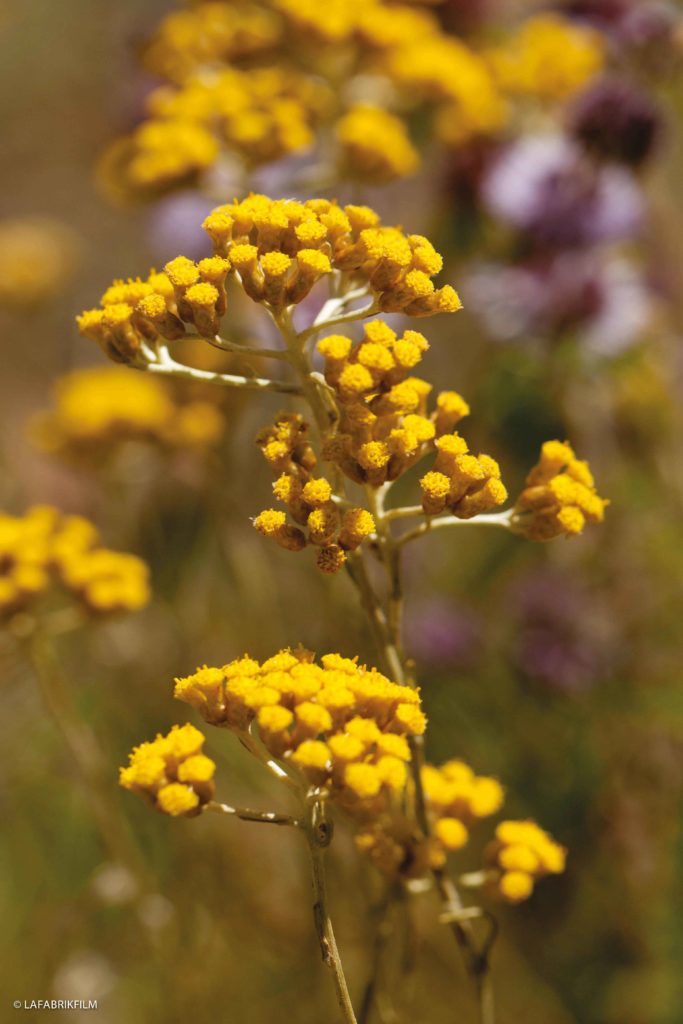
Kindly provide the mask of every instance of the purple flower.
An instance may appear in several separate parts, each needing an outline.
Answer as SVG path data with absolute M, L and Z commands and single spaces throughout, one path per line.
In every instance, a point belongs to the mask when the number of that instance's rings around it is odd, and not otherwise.
M 465 280 L 462 289 L 466 305 L 480 316 L 491 335 L 498 340 L 507 341 L 533 336 L 556 336 L 568 330 L 576 331 L 581 346 L 596 355 L 612 356 L 626 349 L 638 340 L 650 317 L 652 303 L 643 279 L 635 267 L 621 258 L 606 259 L 599 253 L 570 253 L 562 253 L 552 259 L 507 266 L 495 264 L 482 265 Z
M 569 112 L 569 127 L 572 134 L 586 149 L 599 157 L 637 167 L 651 155 L 661 128 L 661 120 L 657 108 L 653 102 L 640 88 L 625 80 L 606 76 L 593 84 L 578 97 Z
M 513 586 L 509 595 L 516 624 L 514 658 L 521 671 L 531 680 L 551 689 L 570 694 L 583 692 L 593 685 L 606 664 L 610 642 L 602 614 L 587 589 L 564 574 L 546 570 L 530 574 Z
M 572 16 L 588 23 L 599 30 L 611 36 L 616 46 L 640 48 L 649 47 L 670 42 L 677 17 L 677 13 L 673 4 L 646 0 L 572 0 L 567 4 L 561 4 L 560 9 L 562 14 Z
M 406 619 L 406 648 L 418 661 L 428 665 L 452 668 L 464 668 L 470 665 L 479 654 L 481 642 L 481 628 L 477 617 L 470 611 L 447 602 L 435 600 L 425 600 L 414 605 Z
M 539 246 L 555 248 L 568 248 L 629 237 L 639 230 L 643 217 L 643 202 L 640 190 L 632 176 L 620 167 L 600 166 L 587 159 L 575 143 L 559 134 L 525 138 L 509 147 L 496 162 L 483 181 L 482 198 L 491 213 L 527 233 Z

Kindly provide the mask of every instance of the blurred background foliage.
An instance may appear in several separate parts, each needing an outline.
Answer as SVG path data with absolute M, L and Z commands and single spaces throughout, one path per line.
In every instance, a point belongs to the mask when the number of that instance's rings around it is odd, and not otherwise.
M 186 716 L 169 698 L 172 677 L 249 652 L 260 659 L 293 643 L 373 660 L 371 641 L 347 580 L 317 574 L 312 561 L 264 544 L 248 522 L 270 495 L 269 473 L 252 444 L 253 433 L 281 406 L 278 399 L 219 396 L 228 427 L 221 445 L 199 458 L 134 443 L 97 468 L 69 465 L 40 452 L 31 441 L 28 422 L 51 403 L 55 378 L 101 358 L 76 333 L 72 318 L 115 276 L 140 273 L 182 251 L 188 227 L 201 219 L 192 195 L 142 208 L 114 209 L 96 191 L 92 166 L 106 142 L 136 122 L 148 83 L 136 66 L 135 48 L 167 9 L 167 0 L 4 0 L 0 13 L 0 103 L 3 108 L 2 217 L 53 223 L 60 271 L 54 294 L 36 308 L 2 308 L 0 506 L 15 514 L 36 501 L 91 516 L 108 545 L 134 551 L 150 562 L 155 597 L 146 611 L 57 638 L 65 681 L 111 768 L 112 797 L 133 852 L 128 868 L 109 861 L 68 752 L 44 707 L 20 645 L 2 637 L 0 651 L 2 777 L 0 1018 L 13 998 L 98 998 L 101 1024 L 197 1021 L 308 1022 L 333 1018 L 333 1002 L 311 927 L 307 868 L 297 837 L 215 818 L 171 821 L 117 791 L 115 769 L 132 745 Z M 682 1019 L 683 895 L 683 693 L 680 676 L 682 464 L 680 460 L 683 199 L 680 77 L 672 73 L 654 85 L 663 112 L 664 139 L 642 182 L 649 211 L 636 250 L 656 312 L 619 353 L 589 352 L 575 327 L 542 327 L 502 342 L 465 293 L 465 313 L 432 321 L 424 376 L 462 392 L 474 408 L 467 439 L 498 457 L 513 495 L 544 438 L 567 437 L 595 471 L 601 493 L 612 499 L 606 524 L 580 539 L 543 546 L 485 530 L 440 532 L 412 548 L 408 573 L 408 639 L 430 720 L 429 759 L 459 756 L 505 782 L 511 816 L 534 816 L 570 849 L 568 872 L 541 885 L 529 904 L 500 912 L 501 934 L 492 960 L 500 1024 L 675 1024 Z M 459 285 L 479 262 L 515 263 L 518 239 L 472 200 L 472 171 L 463 155 L 442 156 L 417 178 L 367 195 L 383 213 L 429 235 L 447 256 L 448 279 Z M 451 1020 L 456 997 L 466 1020 L 474 1020 L 467 983 L 449 936 L 434 923 L 434 899 L 426 892 L 405 913 L 405 942 L 395 969 L 406 1020 L 436 1024 Z M 361 991 L 372 941 L 366 913 L 377 902 L 377 883 L 341 827 L 331 854 L 333 910 L 352 988 Z M 219 764 L 219 792 L 232 802 L 285 809 L 286 803 L 228 735 L 209 735 L 209 751 Z

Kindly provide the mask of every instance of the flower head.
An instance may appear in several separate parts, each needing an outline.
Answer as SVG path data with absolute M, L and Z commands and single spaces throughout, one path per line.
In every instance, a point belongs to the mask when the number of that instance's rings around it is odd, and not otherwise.
M 604 510 L 608 502 L 598 496 L 592 475 L 587 463 L 577 459 L 568 442 L 548 441 L 543 444 L 539 461 L 527 476 L 525 488 L 518 499 L 515 508 L 515 524 L 517 529 L 530 539 L 544 541 L 563 535 L 570 536 L 582 533 L 585 523 L 601 523 L 604 518 Z
M 66 516 L 51 506 L 35 506 L 19 518 L 0 513 L 0 616 L 7 616 L 29 607 L 37 597 L 59 586 L 64 588 L 93 614 L 138 610 L 149 602 L 149 569 L 142 560 L 133 555 L 111 551 L 100 546 L 98 532 L 88 520 L 78 516 Z
M 173 817 L 184 816 L 189 817 L 200 813 L 201 807 L 213 798 L 215 763 L 201 752 L 205 739 L 200 731 L 190 724 L 182 726 L 175 725 L 166 736 L 158 735 L 155 740 L 146 742 L 135 748 L 129 756 L 129 765 L 120 769 L 119 778 L 121 786 L 148 799 L 156 809 Z
M 223 432 L 224 422 L 221 412 L 214 404 L 206 401 L 177 402 L 169 388 L 156 379 L 144 374 L 131 374 L 127 369 L 106 366 L 73 371 L 59 379 L 55 387 L 55 408 L 39 415 L 32 425 L 32 437 L 43 450 L 70 459 L 96 462 L 123 443 L 130 441 L 152 442 L 166 448 L 192 448 L 196 450 L 216 442 Z
M 560 874 L 565 870 L 566 851 L 533 821 L 508 821 L 500 822 L 496 829 L 495 840 L 486 848 L 485 859 L 489 866 L 488 883 L 499 897 L 508 902 L 519 903 L 531 895 L 536 879 L 549 874 Z

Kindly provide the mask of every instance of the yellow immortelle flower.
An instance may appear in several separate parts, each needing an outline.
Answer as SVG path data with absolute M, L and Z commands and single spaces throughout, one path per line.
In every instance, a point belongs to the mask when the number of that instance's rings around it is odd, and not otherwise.
M 577 459 L 571 446 L 567 442 L 549 441 L 543 444 L 539 461 L 527 476 L 526 486 L 517 500 L 515 508 L 515 527 L 531 540 L 545 541 L 561 535 L 571 536 L 581 533 L 586 523 L 601 523 L 604 519 L 604 511 L 609 502 L 599 497 L 596 491 L 593 477 L 586 462 Z
M 379 216 L 370 208 L 350 205 L 343 208 L 330 200 L 275 200 L 254 193 L 246 199 L 215 208 L 203 224 L 213 244 L 214 254 L 196 263 L 181 255 L 167 263 L 162 274 L 152 270 L 146 279 L 117 280 L 102 296 L 100 308 L 87 309 L 76 319 L 81 333 L 99 343 L 111 359 L 144 367 L 153 356 L 149 346 L 182 338 L 191 324 L 191 331 L 213 340 L 227 309 L 226 279 L 232 276 L 253 301 L 266 304 L 276 315 L 303 300 L 319 280 L 335 271 L 343 271 L 348 289 L 368 289 L 381 310 L 419 317 L 461 309 L 457 293 L 448 285 L 437 289 L 431 279 L 441 270 L 442 259 L 426 238 L 381 225 Z M 415 345 L 407 333 L 392 355 L 399 376 L 418 362 L 424 338 Z M 379 367 L 371 362 L 369 373 Z
M 245 291 L 256 301 L 265 301 L 277 307 L 301 301 L 321 275 L 337 268 L 349 275 L 350 286 L 366 284 L 376 296 L 380 307 L 388 311 L 401 311 L 410 316 L 424 316 L 439 312 L 453 312 L 460 308 L 459 298 L 449 285 L 436 290 L 431 279 L 441 268 L 441 259 L 423 236 L 406 235 L 398 228 L 382 226 L 378 215 L 369 208 L 352 206 L 340 207 L 336 202 L 320 199 L 305 202 L 272 200 L 262 195 L 251 195 L 245 200 L 219 207 L 206 218 L 204 226 L 212 240 L 216 254 L 227 257 L 238 272 Z
M 378 184 L 385 183 L 395 178 L 408 176 L 416 170 L 419 163 L 419 156 L 412 144 L 403 121 L 399 118 L 379 108 L 368 106 L 357 106 L 345 114 L 336 124 L 336 137 L 340 147 L 340 159 L 342 168 L 352 177 Z
M 385 323 L 376 320 L 366 325 L 364 338 L 356 345 L 341 336 L 322 338 L 317 348 L 325 360 L 325 379 L 337 394 L 340 410 L 336 433 L 325 440 L 323 457 L 337 464 L 351 480 L 376 487 L 396 479 L 432 449 L 438 453 L 433 468 L 422 477 L 423 509 L 428 516 L 447 511 L 464 519 L 488 511 L 506 501 L 507 492 L 500 479 L 500 470 L 495 460 L 485 455 L 471 456 L 465 441 L 457 434 L 446 433 L 470 411 L 467 403 L 455 391 L 443 392 L 437 396 L 435 409 L 430 415 L 427 402 L 432 386 L 420 378 L 409 375 L 428 347 L 426 339 L 415 331 L 406 331 L 400 339 Z M 424 265 L 432 265 L 436 255 L 425 238 L 420 240 L 419 247 Z
M 176 680 L 175 696 L 196 708 L 207 722 L 244 732 L 255 720 L 263 742 L 272 755 L 295 766 L 311 784 L 329 786 L 334 799 L 353 814 L 364 815 L 371 806 L 390 808 L 395 794 L 405 791 L 407 775 L 404 763 L 411 758 L 407 737 L 422 734 L 427 720 L 420 708 L 419 691 L 393 682 L 379 672 L 337 654 L 324 655 L 317 664 L 311 652 L 283 650 L 261 664 L 246 656 L 219 668 L 200 668 L 191 676 Z
M 146 798 L 161 812 L 174 816 L 193 816 L 200 813 L 202 806 L 211 800 L 214 794 L 214 783 L 215 763 L 201 752 L 205 739 L 202 733 L 189 723 L 183 726 L 174 726 L 166 736 L 158 735 L 155 740 L 142 743 L 131 752 L 128 766 L 120 769 L 119 778 L 121 786 Z
M 275 497 L 287 507 L 287 512 L 271 509 L 264 510 L 254 520 L 254 526 L 262 535 L 271 538 L 287 550 L 297 551 L 310 544 L 317 548 L 317 564 L 321 571 L 331 574 L 340 570 L 346 561 L 347 552 L 353 551 L 376 530 L 372 514 L 365 509 L 353 507 L 340 510 L 334 502 L 332 486 L 325 478 L 312 476 L 316 463 L 316 456 L 307 439 L 308 426 L 299 415 L 281 414 L 273 425 L 259 432 L 257 442 L 265 458 L 279 475 L 272 487 Z
M 517 33 L 489 53 L 488 57 L 496 77 L 502 89 L 509 92 L 526 94 L 550 100 L 564 100 L 576 92 L 601 71 L 605 60 L 604 45 L 600 36 L 593 30 L 572 23 L 556 14 L 541 14 L 526 21 Z
M 149 600 L 148 568 L 143 561 L 132 555 L 110 551 L 99 546 L 97 530 L 91 523 L 79 516 L 65 516 L 52 506 L 35 506 L 19 518 L 0 513 L 0 616 L 8 616 L 30 605 L 33 599 L 59 585 L 66 588 L 93 613 L 109 613 L 142 608 Z
M 147 375 L 130 373 L 128 369 L 106 366 L 74 371 L 60 378 L 55 387 L 55 406 L 52 411 L 40 414 L 32 423 L 31 432 L 36 443 L 45 451 L 74 459 L 100 459 L 104 453 L 121 443 L 129 441 L 152 441 L 168 447 L 204 447 L 216 442 L 224 430 L 224 420 L 220 410 L 210 402 L 197 401 L 180 404 L 174 400 L 172 391 L 160 381 Z
M 533 821 L 503 821 L 496 827 L 495 840 L 486 848 L 485 857 L 488 866 L 488 880 L 498 895 L 508 902 L 517 903 L 529 897 L 533 890 L 535 880 L 549 874 L 560 874 L 565 870 L 566 850 L 556 842 Z
M 434 469 L 423 476 L 420 483 L 423 494 L 422 505 L 426 515 L 436 515 L 447 510 L 458 518 L 468 519 L 503 504 L 507 498 L 507 491 L 500 478 L 500 469 L 496 461 L 488 455 L 474 456 L 468 453 L 467 444 L 458 433 L 444 435 L 435 441 L 438 453 L 434 465 Z

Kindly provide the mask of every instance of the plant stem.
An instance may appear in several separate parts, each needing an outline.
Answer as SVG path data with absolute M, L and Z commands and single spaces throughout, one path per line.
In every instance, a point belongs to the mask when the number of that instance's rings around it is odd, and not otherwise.
M 201 370 L 178 362 L 171 357 L 166 347 L 159 347 L 157 361 L 150 361 L 134 367 L 153 374 L 179 377 L 195 381 L 210 383 L 228 387 L 262 391 L 270 391 L 294 395 L 302 395 L 302 389 L 295 383 L 284 381 L 277 381 L 265 378 L 241 376 Z
M 282 826 L 289 826 L 299 828 L 303 827 L 302 822 L 298 819 L 291 816 L 274 812 L 252 810 L 247 808 L 238 808 L 222 803 L 211 801 L 202 807 L 203 812 L 211 812 L 226 815 L 231 815 L 245 821 Z
M 323 800 L 316 800 L 311 803 L 305 826 L 311 861 L 314 899 L 313 908 L 314 920 L 323 962 L 332 972 L 338 1002 L 345 1024 L 358 1024 L 351 1001 L 329 913 L 324 857 L 326 848 L 330 844 L 332 836 L 332 824 L 325 816 L 325 805 Z
M 442 528 L 471 525 L 484 525 L 501 527 L 510 530 L 513 510 L 507 510 L 501 513 L 481 514 L 468 519 L 462 519 L 455 516 L 445 516 L 438 518 L 431 518 L 413 529 L 399 536 L 396 540 L 396 544 L 402 546 L 409 542 L 434 530 Z

